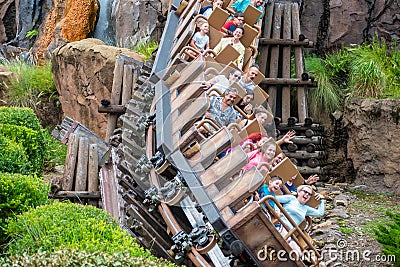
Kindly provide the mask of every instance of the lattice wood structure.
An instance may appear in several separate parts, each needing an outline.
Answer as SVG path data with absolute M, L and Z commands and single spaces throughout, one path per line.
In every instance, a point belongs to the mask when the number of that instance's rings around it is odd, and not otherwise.
M 313 43 L 300 33 L 299 5 L 297 3 L 287 2 L 271 2 L 266 7 L 266 13 L 264 19 L 264 26 L 259 43 L 260 60 L 259 65 L 266 78 L 262 83 L 264 88 L 270 96 L 269 101 L 273 114 L 286 122 L 291 117 L 296 117 L 303 123 L 308 116 L 307 95 L 307 88 L 315 85 L 314 81 L 306 74 L 304 63 L 304 48 L 313 46 Z M 297 108 L 297 112 L 293 110 L 293 103 L 291 93 L 296 88 Z M 292 62 L 294 65 L 292 69 Z

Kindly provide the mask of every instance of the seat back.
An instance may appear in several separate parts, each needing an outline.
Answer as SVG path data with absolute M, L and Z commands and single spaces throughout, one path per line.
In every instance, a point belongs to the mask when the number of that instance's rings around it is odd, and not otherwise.
M 176 134 L 180 131 L 184 133 L 186 128 L 191 126 L 195 120 L 199 118 L 204 115 L 204 113 L 208 110 L 209 106 L 209 99 L 204 93 L 203 97 L 199 97 L 194 99 L 189 100 L 189 102 L 184 110 L 180 111 L 178 107 L 176 110 L 171 111 L 171 117 L 173 118 L 172 125 L 172 135 Z
M 220 129 L 209 138 L 204 141 L 205 142 L 200 143 L 200 147 L 199 152 L 194 155 L 188 159 L 189 164 L 197 171 L 203 171 L 208 168 L 219 154 L 230 146 L 232 142 L 233 138 L 232 134 L 230 132 L 226 127 L 223 127 Z
M 219 52 L 215 58 L 216 61 L 222 64 L 227 65 L 231 62 L 235 61 L 239 56 L 240 54 L 233 46 L 229 45 L 227 45 L 223 50 Z
M 229 206 L 233 210 L 239 210 L 245 204 L 244 200 L 250 197 L 264 182 L 264 178 L 260 172 L 254 167 L 244 172 L 239 176 L 234 178 L 228 185 L 224 187 L 220 190 L 216 189 L 215 186 L 211 186 L 206 189 L 212 199 L 213 199 L 214 203 L 219 210 L 223 210 L 225 207 Z
M 216 184 L 217 188 L 218 188 L 226 184 L 226 180 L 233 176 L 237 172 L 248 163 L 248 159 L 246 154 L 240 146 L 233 149 L 230 153 L 215 163 L 210 167 L 199 177 L 204 187 L 208 187 L 212 184 Z
M 262 13 L 262 12 L 252 5 L 248 5 L 244 12 L 244 16 L 245 22 L 246 23 L 250 25 L 254 25 L 256 22 L 258 18 Z

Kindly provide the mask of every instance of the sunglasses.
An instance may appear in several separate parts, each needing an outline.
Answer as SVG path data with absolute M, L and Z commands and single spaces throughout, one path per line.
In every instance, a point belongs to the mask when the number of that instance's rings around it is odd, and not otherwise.
M 306 196 L 310 196 L 313 194 L 305 190 L 301 190 L 304 194 Z
M 242 75 L 237 74 L 232 74 L 232 76 L 236 77 L 234 78 L 238 78 Z

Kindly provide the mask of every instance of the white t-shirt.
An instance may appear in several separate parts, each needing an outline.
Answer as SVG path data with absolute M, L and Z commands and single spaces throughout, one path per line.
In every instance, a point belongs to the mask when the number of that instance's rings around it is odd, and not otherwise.
M 205 50 L 206 46 L 209 42 L 209 36 L 207 35 L 203 36 L 199 33 L 201 32 L 196 32 L 193 37 L 192 39 L 195 41 L 195 46 L 200 50 Z

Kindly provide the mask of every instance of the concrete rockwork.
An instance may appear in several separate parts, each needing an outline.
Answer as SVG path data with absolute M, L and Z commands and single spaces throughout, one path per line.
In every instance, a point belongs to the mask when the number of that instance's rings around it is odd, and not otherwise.
M 390 192 L 400 194 L 400 170 L 399 166 L 400 158 L 400 129 L 399 125 L 400 117 L 400 100 L 379 100 L 355 99 L 346 106 L 344 114 L 344 125 L 348 131 L 347 156 L 352 161 L 356 175 L 354 183 L 357 185 L 366 185 L 366 190 L 371 190 L 377 192 Z

